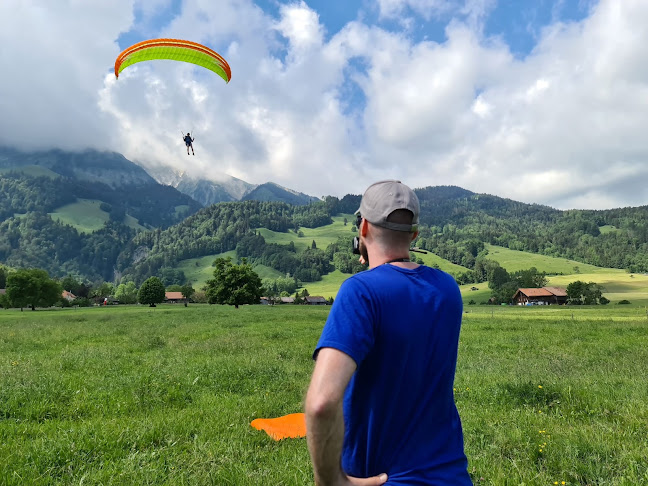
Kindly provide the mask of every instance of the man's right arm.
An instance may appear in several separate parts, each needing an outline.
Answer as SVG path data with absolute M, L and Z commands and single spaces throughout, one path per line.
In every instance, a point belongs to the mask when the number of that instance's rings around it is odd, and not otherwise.
M 348 484 L 348 480 L 341 467 L 341 457 L 344 434 L 344 421 L 342 403 L 345 389 L 356 368 L 355 362 L 346 354 L 334 348 L 324 348 L 319 351 L 315 367 L 307 394 L 305 406 L 307 430 L 307 442 L 313 465 L 316 485 L 335 485 Z

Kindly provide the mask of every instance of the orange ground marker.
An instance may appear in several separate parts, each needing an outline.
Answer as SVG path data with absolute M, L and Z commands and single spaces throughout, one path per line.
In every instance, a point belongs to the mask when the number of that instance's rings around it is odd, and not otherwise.
M 295 413 L 280 417 L 267 419 L 263 418 L 256 419 L 251 422 L 251 426 L 259 430 L 263 430 L 273 439 L 277 441 L 286 438 L 298 438 L 306 436 L 306 426 L 304 413 Z

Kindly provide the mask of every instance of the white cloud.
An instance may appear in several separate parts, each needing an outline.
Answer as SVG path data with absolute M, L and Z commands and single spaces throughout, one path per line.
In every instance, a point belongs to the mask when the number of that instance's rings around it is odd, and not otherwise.
M 207 178 L 225 172 L 253 183 L 272 181 L 314 195 L 360 193 L 374 180 L 392 176 L 417 187 L 454 184 L 471 190 L 560 207 L 604 207 L 648 204 L 648 143 L 643 132 L 648 120 L 648 3 L 641 0 L 601 0 L 581 23 L 555 23 L 538 32 L 536 48 L 525 59 L 516 59 L 502 40 L 484 37 L 482 26 L 494 4 L 489 0 L 469 0 L 459 3 L 440 0 L 381 0 L 378 5 L 383 19 L 415 14 L 427 18 L 450 18 L 444 42 L 414 41 L 407 31 L 391 32 L 365 21 L 351 22 L 328 38 L 318 13 L 302 2 L 281 4 L 275 18 L 249 0 L 185 0 L 178 15 L 154 35 L 161 37 L 189 38 L 209 45 L 229 60 L 233 74 L 229 85 L 208 71 L 191 65 L 164 61 L 131 65 L 116 81 L 110 70 L 119 49 L 116 38 L 134 27 L 133 8 L 142 12 L 148 33 L 158 10 L 171 4 L 166 0 L 156 0 L 156 10 L 141 0 L 127 5 L 89 2 L 25 2 L 10 0 L 0 3 L 0 64 L 11 67 L 0 79 L 0 143 L 29 148 L 110 148 L 146 165 L 168 165 Z M 193 130 L 197 156 L 187 156 L 180 133 Z
M 63 148 L 95 147 L 106 148 L 111 144 L 103 129 L 106 123 L 96 106 L 96 97 L 104 75 L 110 68 L 119 51 L 115 40 L 121 30 L 127 29 L 132 21 L 132 15 L 127 2 L 121 2 L 119 8 L 95 2 L 65 1 L 56 2 L 56 9 L 50 1 L 3 0 L 0 4 L 0 65 L 4 66 L 0 80 L 0 111 L 2 118 L 0 129 L 0 143 L 27 148 L 57 146 Z

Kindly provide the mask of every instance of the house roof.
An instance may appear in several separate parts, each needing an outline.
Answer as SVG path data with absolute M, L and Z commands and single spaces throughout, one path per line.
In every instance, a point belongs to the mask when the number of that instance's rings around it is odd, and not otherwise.
M 182 292 L 165 292 L 165 299 L 170 300 L 180 300 L 184 299 L 184 296 L 182 294 Z
M 286 303 L 294 303 L 294 297 L 281 297 L 281 302 Z
M 67 299 L 72 300 L 76 299 L 76 296 L 72 293 L 68 291 L 64 290 L 62 292 L 62 298 L 66 298 Z
M 554 295 L 560 297 L 567 297 L 568 295 L 566 291 L 566 289 L 558 287 L 543 287 L 550 292 Z
M 308 296 L 306 297 L 305 298 L 306 302 L 313 303 L 328 302 L 324 297 L 320 296 Z
M 528 297 L 550 297 L 554 295 L 553 293 L 548 290 L 544 288 L 520 288 L 517 292 L 525 295 Z

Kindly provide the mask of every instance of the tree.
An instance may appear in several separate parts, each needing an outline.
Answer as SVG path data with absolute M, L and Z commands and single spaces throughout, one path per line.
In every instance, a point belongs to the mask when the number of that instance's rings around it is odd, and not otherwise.
M 137 302 L 138 292 L 134 282 L 127 282 L 119 285 L 116 290 L 114 295 L 115 299 L 121 303 L 128 304 L 133 304 Z
M 586 284 L 580 280 L 578 281 L 572 282 L 568 285 L 566 290 L 568 297 L 568 303 L 574 305 L 581 305 L 582 303 L 583 288 Z
M 595 305 L 600 303 L 604 305 L 610 301 L 602 296 L 603 288 L 598 284 L 594 282 L 586 283 L 582 281 L 577 281 L 570 283 L 567 287 L 568 303 L 574 305 Z
M 499 266 L 494 266 L 489 273 L 488 278 L 488 287 L 495 291 L 502 287 L 505 284 L 510 281 L 510 277 L 507 271 L 503 268 Z
M 53 305 L 58 302 L 61 296 L 62 289 L 59 283 L 51 279 L 45 270 L 37 269 L 21 269 L 8 275 L 6 293 L 8 301 L 15 307 L 21 308 L 28 306 L 34 311 L 36 306 L 44 307 L 48 307 Z
M 227 259 L 219 258 L 214 261 L 214 278 L 208 281 L 205 288 L 208 301 L 211 304 L 220 304 L 233 305 L 237 308 L 243 304 L 255 304 L 259 303 L 262 292 L 262 283 L 260 278 L 252 268 L 244 257 L 240 265 L 233 264 L 229 256 Z
M 78 294 L 81 284 L 73 275 L 68 275 L 61 280 L 61 284 L 63 289 L 68 291 L 75 295 L 79 295 Z
M 102 284 L 92 291 L 92 297 L 98 297 L 103 298 L 108 297 L 113 295 L 115 291 L 114 285 L 108 282 L 103 282 Z
M 527 270 L 520 270 L 511 274 L 512 280 L 516 281 L 519 288 L 541 288 L 547 285 L 548 281 L 545 272 L 538 272 L 537 268 L 533 267 Z
M 150 307 L 155 307 L 155 304 L 164 302 L 165 296 L 165 287 L 161 280 L 157 277 L 153 276 L 144 281 L 141 286 L 138 295 L 138 301 L 143 304 L 149 304 Z
M 4 289 L 6 285 L 6 279 L 8 272 L 6 268 L 1 265 L 0 266 L 0 288 Z
M 181 287 L 180 291 L 185 299 L 190 299 L 195 292 L 195 290 L 190 282 Z
M 10 307 L 10 303 L 6 293 L 2 293 L 1 295 L 0 293 L 0 307 L 4 308 L 6 309 Z

